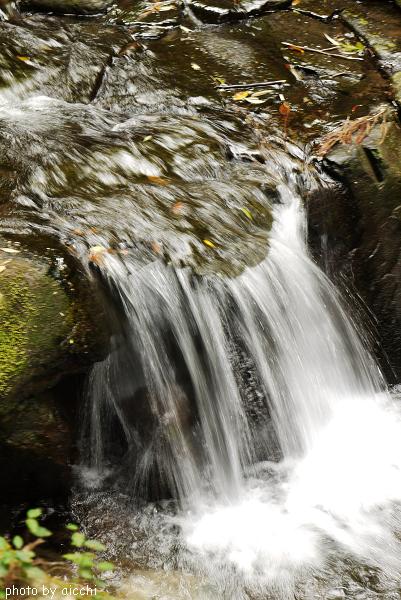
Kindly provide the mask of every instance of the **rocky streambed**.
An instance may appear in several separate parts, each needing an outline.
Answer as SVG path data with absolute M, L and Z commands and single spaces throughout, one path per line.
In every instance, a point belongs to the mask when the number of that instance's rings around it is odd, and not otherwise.
M 238 2 L 205 0 L 148 2 L 85 0 L 34 0 L 0 4 L 0 115 L 0 432 L 2 481 L 9 490 L 5 505 L 65 498 L 71 483 L 71 466 L 77 459 L 77 425 L 85 377 L 90 367 L 106 355 L 120 328 L 110 309 L 110 300 L 102 285 L 102 265 L 106 255 L 135 257 L 138 262 L 164 261 L 177 266 L 189 266 L 198 274 L 219 273 L 235 277 L 247 266 L 257 264 L 266 256 L 278 182 L 284 170 L 301 184 L 310 216 L 310 237 L 314 253 L 332 276 L 360 294 L 377 326 L 383 368 L 395 382 L 401 373 L 401 267 L 399 250 L 401 171 L 398 119 L 401 63 L 401 10 L 390 1 L 323 0 Z M 322 157 L 318 146 L 347 119 L 360 119 L 382 111 L 384 115 L 353 144 L 336 144 Z

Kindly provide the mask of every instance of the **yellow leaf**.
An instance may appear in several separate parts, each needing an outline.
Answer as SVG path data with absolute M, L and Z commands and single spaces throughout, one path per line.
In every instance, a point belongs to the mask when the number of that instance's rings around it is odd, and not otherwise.
M 2 273 L 6 268 L 7 267 L 3 265 L 1 266 L 0 267 L 0 273 Z
M 16 254 L 20 253 L 20 251 L 13 248 L 9 248 L 8 247 L 4 248 L 0 248 L 0 250 L 6 253 L 12 254 Z
M 251 213 L 247 208 L 243 207 L 242 206 L 240 210 L 251 220 L 253 220 L 252 214 Z
M 262 104 L 266 102 L 268 100 L 261 100 L 257 98 L 253 97 L 248 97 L 250 98 L 245 98 L 246 102 L 253 104 Z
M 146 136 L 143 138 L 144 143 L 145 142 L 150 141 L 152 138 L 152 136 L 150 135 Z
M 250 95 L 251 92 L 249 91 L 240 91 L 242 92 L 238 92 L 233 95 L 233 99 L 237 101 L 242 100 L 246 98 Z
M 260 90 L 262 91 L 257 91 L 253 93 L 251 97 L 253 97 L 251 98 L 263 96 L 269 94 L 273 93 L 272 92 L 271 90 Z
M 30 57 L 17 55 L 16 58 L 21 61 L 24 62 L 26 62 L 30 60 Z
M 204 238 L 203 243 L 211 248 L 215 248 L 215 244 L 209 240 Z
M 201 70 L 201 68 L 198 64 L 194 63 L 191 63 L 191 65 L 192 69 L 197 70 Z

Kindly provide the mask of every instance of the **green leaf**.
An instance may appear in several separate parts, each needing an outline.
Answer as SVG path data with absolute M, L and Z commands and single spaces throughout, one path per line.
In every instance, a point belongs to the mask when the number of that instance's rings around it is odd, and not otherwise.
M 0 537 L 0 550 L 7 550 L 9 547 L 9 543 L 7 539 L 1 536 Z
M 6 599 L 6 593 L 4 589 L 0 589 L 0 598 L 1 600 Z
M 34 508 L 27 511 L 27 518 L 30 519 L 36 519 L 41 516 L 43 512 L 41 508 Z
M 21 536 L 17 535 L 13 538 L 13 544 L 16 549 L 20 549 L 23 547 L 24 543 L 23 539 Z
M 5 550 L 7 551 L 3 551 L 3 554 L 1 560 L 1 564 L 8 567 L 11 564 L 9 563 L 15 562 L 15 555 L 14 551 L 10 550 Z
M 90 579 L 90 580 L 94 578 L 93 574 L 91 570 L 87 568 L 83 568 L 79 569 L 79 576 L 85 579 Z
M 84 546 L 92 550 L 98 551 L 102 551 L 106 549 L 106 547 L 100 542 L 96 540 L 86 540 Z
M 34 566 L 27 566 L 25 567 L 24 568 L 24 572 L 27 578 L 32 581 L 35 582 L 45 579 L 46 575 L 44 571 L 38 567 Z
M 66 559 L 70 561 L 77 565 L 81 568 L 93 568 L 95 555 L 91 553 L 74 552 L 76 553 L 68 553 L 62 556 Z
M 40 538 L 44 537 L 48 537 L 52 535 L 52 532 L 50 531 L 46 528 L 41 526 L 36 519 L 31 518 L 27 518 L 29 519 L 26 519 L 26 525 L 31 534 L 35 536 Z
M 28 550 L 17 550 L 16 552 L 15 550 L 15 555 L 18 560 L 24 563 L 30 563 L 35 556 L 35 552 Z
M 73 546 L 80 547 L 86 545 L 86 539 L 85 535 L 79 532 L 76 532 L 72 534 L 71 538 L 71 542 Z
M 113 571 L 115 568 L 113 563 L 105 561 L 103 561 L 96 564 L 96 567 L 100 572 Z
M 5 566 L 0 562 L 0 578 L 1 578 L 5 577 L 8 573 L 8 568 Z
M 71 531 L 78 531 L 79 528 L 78 525 L 71 523 L 70 523 L 66 525 L 66 528 Z

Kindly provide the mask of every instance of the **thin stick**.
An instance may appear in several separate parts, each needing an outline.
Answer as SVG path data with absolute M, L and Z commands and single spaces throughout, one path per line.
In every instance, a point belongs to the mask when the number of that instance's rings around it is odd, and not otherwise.
M 276 81 L 272 81 L 256 83 L 244 84 L 235 84 L 229 85 L 225 84 L 219 85 L 216 89 L 222 90 L 239 89 L 260 88 L 267 87 L 271 85 L 283 84 L 287 82 L 287 80 L 278 80 Z
M 300 46 L 297 44 L 285 42 L 281 42 L 284 46 L 305 51 L 326 55 L 327 56 L 341 58 L 347 60 L 359 61 L 363 61 L 364 59 L 360 57 L 349 56 L 341 54 L 327 52 L 327 51 L 304 46 Z

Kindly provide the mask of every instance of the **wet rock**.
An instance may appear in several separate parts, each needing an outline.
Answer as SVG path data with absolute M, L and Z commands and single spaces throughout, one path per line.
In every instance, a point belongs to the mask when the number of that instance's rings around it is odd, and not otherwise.
M 257 264 L 266 254 L 271 223 L 272 189 L 277 172 L 271 160 L 258 155 L 253 131 L 232 117 L 215 125 L 220 113 L 209 112 L 168 115 L 158 113 L 131 117 L 102 110 L 44 98 L 19 104 L 20 112 L 8 109 L 0 110 L 0 154 L 15 165 L 7 185 L 13 189 L 5 205 L 2 226 L 22 232 L 49 227 L 86 264 L 90 261 L 102 267 L 102 251 L 117 257 L 123 252 L 138 256 L 141 261 L 162 258 L 179 266 L 185 264 L 199 270 L 242 270 L 246 264 Z M 241 158 L 247 148 L 246 160 Z
M 79 14 L 97 14 L 105 11 L 110 7 L 114 0 L 23 0 L 20 7 L 24 10 L 28 10 L 33 9 L 68 14 L 74 13 Z
M 2 326 L 0 334 L 0 411 L 7 408 L 11 398 L 23 398 L 50 387 L 65 373 L 82 369 L 90 361 L 89 356 L 95 349 L 90 343 L 90 320 L 86 318 L 82 307 L 75 306 L 72 295 L 67 293 L 63 282 L 54 278 L 49 271 L 49 264 L 22 251 L 16 246 L 3 244 L 0 250 L 0 314 Z M 87 307 L 88 312 L 96 306 Z
M 401 26 L 399 13 L 395 10 L 393 4 L 382 2 L 370 2 L 368 3 L 353 3 L 352 8 L 346 10 L 341 14 L 342 18 L 364 43 L 373 51 L 377 58 L 380 68 L 391 78 L 395 99 L 400 103 L 401 97 Z
M 39 258 L 16 244 L 8 244 L 2 239 L 0 246 L 0 413 L 0 475 L 8 493 L 3 503 L 41 502 L 45 499 L 66 497 L 71 481 L 71 472 L 69 466 L 73 459 L 77 404 L 81 393 L 83 378 L 95 359 L 102 358 L 107 350 L 107 337 L 100 329 L 95 333 L 94 321 L 100 317 L 101 311 L 92 289 L 90 299 L 81 292 L 79 305 L 73 284 L 65 280 L 43 257 Z
M 398 150 L 401 143 L 401 129 L 394 119 L 386 126 L 376 126 L 369 136 L 359 145 L 337 145 L 326 159 L 326 168 L 340 181 L 344 183 L 349 191 L 349 195 L 342 195 L 323 203 L 315 198 L 310 209 L 312 223 L 324 237 L 326 246 L 332 249 L 333 269 L 338 272 L 340 265 L 344 266 L 355 287 L 376 318 L 380 336 L 387 356 L 384 365 L 390 378 L 396 373 L 399 377 L 401 373 L 401 256 L 400 248 L 401 224 L 401 164 Z
M 102 75 L 113 54 L 131 38 L 116 27 L 87 20 L 80 22 L 66 19 L 61 21 L 59 17 L 45 17 L 35 14 L 15 23 L 7 22 L 0 22 L 0 41 L 2 48 L 2 54 L 0 58 L 0 101 L 12 103 L 16 100 L 39 95 L 46 95 L 63 99 L 69 102 L 89 102 L 95 94 L 101 81 Z
M 291 0 L 251 0 L 240 2 L 236 2 L 232 0 L 189 0 L 188 6 L 195 16 L 202 21 L 208 23 L 218 23 L 233 22 L 255 16 L 258 16 L 272 10 L 286 8 L 291 4 Z

